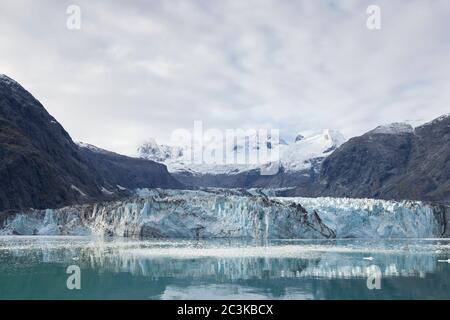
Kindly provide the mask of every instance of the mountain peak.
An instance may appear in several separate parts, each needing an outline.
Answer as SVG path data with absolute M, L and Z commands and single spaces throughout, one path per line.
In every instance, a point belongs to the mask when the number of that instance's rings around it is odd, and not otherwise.
M 157 142 L 154 138 L 150 138 L 150 139 L 140 146 L 139 145 L 138 151 L 139 157 L 158 162 L 164 162 L 168 160 L 178 160 L 183 159 L 184 154 L 183 150 L 186 148 L 182 146 L 171 146 L 167 145 L 159 144 Z
M 45 110 L 44 108 L 30 92 L 23 87 L 20 83 L 4 74 L 0 74 L 0 93 L 13 97 L 19 100 L 20 104 L 27 105 L 33 105 L 38 106 Z
M 445 113 L 447 114 L 444 114 L 435 119 L 420 126 L 418 127 L 423 127 L 428 125 L 435 124 L 438 122 L 444 121 L 445 120 L 450 117 L 450 113 Z
M 396 122 L 391 124 L 383 125 L 379 126 L 369 132 L 369 133 L 374 134 L 396 134 L 409 133 L 413 133 L 414 131 L 413 127 L 409 124 L 402 122 Z
M 9 86 L 13 85 L 17 86 L 18 85 L 20 86 L 18 82 L 9 77 L 4 74 L 1 74 L 0 72 L 0 84 L 4 84 Z
M 86 143 L 79 141 L 75 142 L 75 144 L 81 148 L 87 149 L 95 153 L 102 154 L 112 154 L 113 152 L 100 148 L 91 144 Z
M 301 134 L 297 134 L 297 136 L 295 138 L 295 142 L 297 142 L 302 141 L 305 137 Z
M 339 146 L 345 142 L 346 140 L 344 136 L 342 135 L 340 131 L 331 129 L 325 129 L 322 131 L 322 135 L 325 139 L 326 140 L 330 140 L 335 146 Z
M 0 73 L 0 80 L 6 80 L 15 81 L 11 79 L 11 78 L 4 74 Z

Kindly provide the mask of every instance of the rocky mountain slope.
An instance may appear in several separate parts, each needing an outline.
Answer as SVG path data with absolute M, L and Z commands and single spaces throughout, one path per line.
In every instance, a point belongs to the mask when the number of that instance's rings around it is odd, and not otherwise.
M 168 188 L 180 188 L 184 186 L 169 174 L 165 165 L 144 159 L 125 156 L 116 153 L 101 149 L 91 145 L 82 144 L 78 144 L 80 152 L 85 159 L 87 159 L 98 174 L 100 178 L 96 183 L 101 186 L 102 192 L 107 194 L 113 192 L 117 192 L 139 188 L 151 188 L 155 187 Z
M 98 155 L 77 146 L 61 125 L 45 109 L 40 102 L 15 81 L 4 75 L 0 76 L 0 211 L 14 210 L 32 207 L 37 208 L 58 207 L 69 204 L 101 199 L 108 195 L 107 188 L 119 184 L 125 187 L 179 187 L 180 183 L 171 177 L 164 166 L 150 161 L 129 158 L 113 154 Z
M 396 124 L 379 127 L 359 137 L 353 138 L 339 148 L 324 161 L 321 170 L 320 183 L 317 193 L 321 195 L 331 195 L 337 197 L 365 197 L 389 199 L 413 199 L 446 202 L 450 202 L 450 115 L 445 115 L 431 122 L 415 128 L 404 124 Z

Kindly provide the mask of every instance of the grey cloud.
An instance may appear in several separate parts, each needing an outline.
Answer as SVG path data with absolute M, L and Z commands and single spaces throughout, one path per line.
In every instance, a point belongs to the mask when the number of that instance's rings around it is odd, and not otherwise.
M 417 0 L 377 0 L 382 10 L 382 30 L 367 31 L 365 9 L 374 1 L 300 1 L 257 0 L 179 1 L 30 1 L 5 0 L 0 6 L 0 71 L 18 80 L 33 93 L 76 139 L 131 155 L 139 143 L 151 137 L 167 142 L 173 129 L 182 127 L 191 128 L 194 120 L 203 120 L 207 128 L 268 127 L 281 128 L 284 135 L 291 136 L 300 131 L 328 128 L 339 129 L 347 136 L 360 134 L 382 123 L 420 119 L 426 121 L 447 112 L 450 97 L 449 64 L 445 62 L 450 54 L 448 37 L 450 4 L 447 0 L 428 2 Z M 66 7 L 73 2 L 82 9 L 82 28 L 79 32 L 66 30 Z

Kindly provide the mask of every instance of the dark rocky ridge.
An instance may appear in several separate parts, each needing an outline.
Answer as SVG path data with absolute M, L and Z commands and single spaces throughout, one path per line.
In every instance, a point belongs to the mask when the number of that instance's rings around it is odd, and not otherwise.
M 381 133 L 376 130 L 371 131 L 359 137 L 353 138 L 339 148 L 323 162 L 321 171 L 320 180 L 315 191 L 315 195 L 342 197 L 365 197 L 387 199 L 402 199 L 421 200 L 446 203 L 450 203 L 450 118 L 448 114 L 408 132 L 390 133 Z
M 108 191 L 120 191 L 121 186 L 128 189 L 143 188 L 181 188 L 185 186 L 169 174 L 165 165 L 148 160 L 130 157 L 97 148 L 97 150 L 83 147 L 79 147 L 79 151 L 83 157 L 88 160 L 100 177 L 96 184 L 104 186 Z
M 261 175 L 259 169 L 254 169 L 233 174 L 195 174 L 185 171 L 173 172 L 172 175 L 182 183 L 196 187 L 234 188 L 276 188 L 299 187 L 308 189 L 313 187 L 318 174 L 317 168 L 320 168 L 320 159 L 312 159 L 319 163 L 317 163 L 309 169 L 295 172 L 288 172 L 281 166 L 278 173 L 274 175 Z
M 30 208 L 55 208 L 70 204 L 105 199 L 105 193 L 101 191 L 102 187 L 108 188 L 118 184 L 128 188 L 148 187 L 178 188 L 182 185 L 167 173 L 166 167 L 148 160 L 136 159 L 109 153 L 98 155 L 82 149 L 75 144 L 67 132 L 45 109 L 40 102 L 15 81 L 0 74 L 0 211 Z

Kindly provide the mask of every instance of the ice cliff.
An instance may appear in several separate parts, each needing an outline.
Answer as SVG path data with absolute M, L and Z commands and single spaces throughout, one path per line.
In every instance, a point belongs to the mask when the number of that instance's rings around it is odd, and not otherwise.
M 72 206 L 59 209 L 36 210 L 11 216 L 4 221 L 0 234 L 43 235 L 85 235 L 140 236 L 154 238 L 229 238 L 284 239 L 368 238 L 441 237 L 446 236 L 448 231 L 447 222 L 448 208 L 411 201 L 398 202 L 367 199 L 301 198 L 288 198 L 270 197 L 262 193 L 257 194 L 243 190 L 226 191 L 220 190 L 189 191 L 153 189 L 139 191 L 136 197 L 120 201 L 99 203 L 91 205 Z
M 448 220 L 450 212 L 448 207 L 423 203 L 419 201 L 390 201 L 371 199 L 329 198 L 306 198 L 296 197 L 294 198 L 278 198 L 281 202 L 292 203 L 301 203 L 307 211 L 315 210 L 320 213 L 320 217 L 325 225 L 334 230 L 337 238 L 422 238 L 445 237 L 450 236 L 450 226 Z

